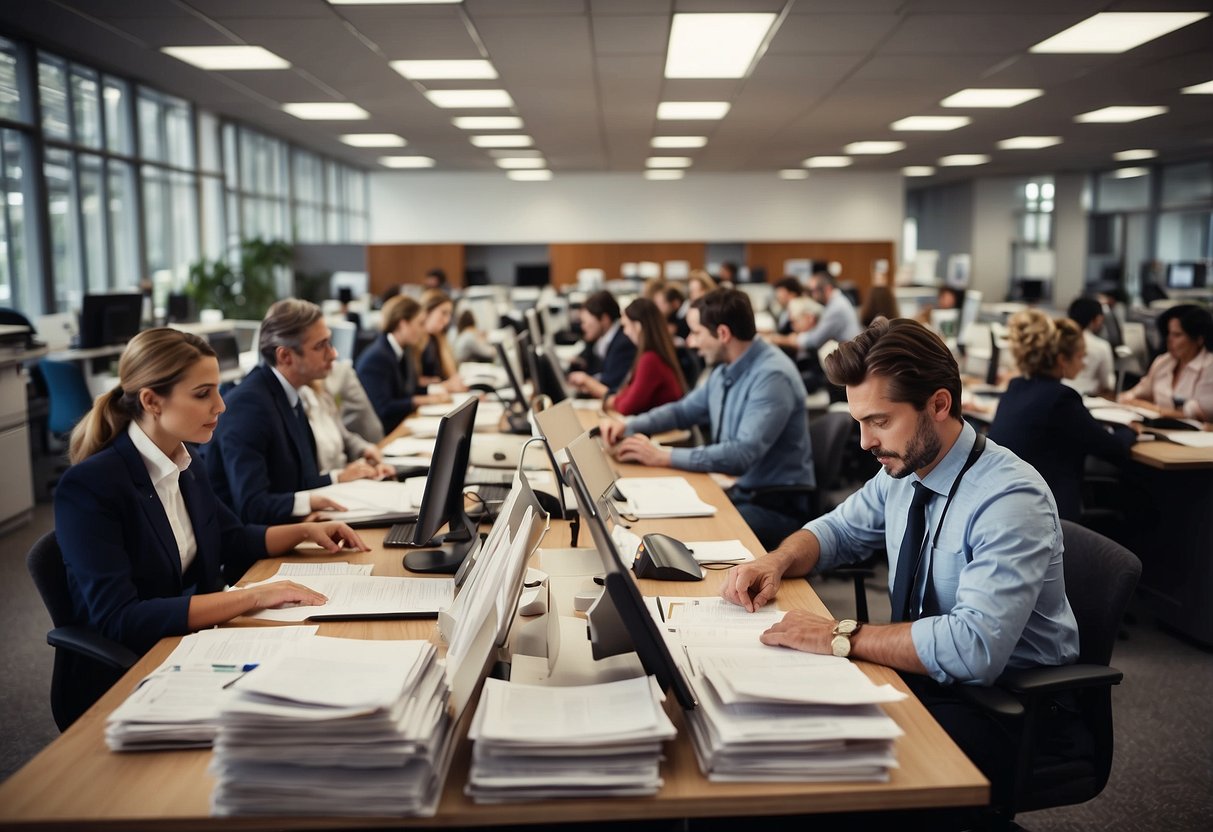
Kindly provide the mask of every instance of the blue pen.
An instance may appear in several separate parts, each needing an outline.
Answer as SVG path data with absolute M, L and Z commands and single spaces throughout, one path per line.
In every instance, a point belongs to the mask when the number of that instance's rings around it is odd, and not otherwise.
M 241 672 L 246 673 L 258 667 L 258 663 L 250 663 L 242 665 L 226 664 L 212 664 L 211 667 L 213 671 L 232 672 Z

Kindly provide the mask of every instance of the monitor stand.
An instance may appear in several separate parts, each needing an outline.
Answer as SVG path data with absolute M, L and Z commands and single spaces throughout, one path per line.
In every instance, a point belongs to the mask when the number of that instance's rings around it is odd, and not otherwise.
M 477 540 L 476 524 L 463 512 L 460 527 L 430 541 L 443 548 L 410 551 L 403 559 L 403 566 L 411 572 L 431 574 L 455 574 Z

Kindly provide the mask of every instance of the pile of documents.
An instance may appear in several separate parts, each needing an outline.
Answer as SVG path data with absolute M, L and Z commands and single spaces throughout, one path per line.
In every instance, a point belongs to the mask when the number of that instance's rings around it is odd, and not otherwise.
M 712 516 L 716 513 L 716 508 L 701 499 L 693 486 L 683 477 L 627 477 L 616 480 L 615 485 L 626 501 L 621 510 L 627 515 L 643 519 Z
M 890 685 L 877 685 L 847 659 L 761 645 L 757 635 L 783 616 L 771 607 L 751 614 L 719 598 L 650 598 L 650 606 L 698 698 L 699 707 L 686 713 L 695 752 L 705 776 L 714 781 L 886 781 L 897 763 L 893 743 L 903 732 L 879 705 L 906 698 Z
M 282 622 L 300 622 L 306 620 L 377 618 L 436 618 L 440 612 L 452 604 L 455 583 L 449 578 L 420 578 L 333 572 L 329 573 L 295 574 L 288 579 L 323 594 L 327 600 L 323 605 L 300 605 L 265 609 L 249 614 L 250 618 Z M 252 587 L 289 578 L 279 574 L 266 581 L 245 585 Z
M 655 794 L 662 785 L 659 770 L 662 742 L 673 738 L 677 732 L 662 707 L 663 695 L 649 676 L 594 685 L 567 687 L 540 687 L 487 679 L 468 735 L 475 743 L 466 793 L 480 804 L 570 797 L 639 796 Z
M 424 495 L 426 480 L 422 478 L 411 478 L 404 481 L 362 479 L 332 484 L 308 490 L 304 492 L 327 497 L 344 507 L 345 511 L 325 510 L 325 517 L 346 522 L 357 522 L 375 519 L 389 519 L 415 516 Z
M 433 816 L 436 809 L 453 746 L 447 682 L 433 645 L 424 641 L 371 641 L 316 637 L 300 643 L 307 647 L 272 659 L 239 679 L 223 702 L 210 772 L 217 779 L 211 806 L 214 814 Z

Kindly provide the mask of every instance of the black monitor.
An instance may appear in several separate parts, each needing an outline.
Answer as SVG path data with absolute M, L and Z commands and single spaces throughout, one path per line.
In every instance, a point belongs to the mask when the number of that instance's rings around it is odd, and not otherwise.
M 593 657 L 597 659 L 632 651 L 637 653 L 646 672 L 654 676 L 663 690 L 668 692 L 672 688 L 680 704 L 688 710 L 698 705 L 695 695 L 676 664 L 664 638 L 648 609 L 608 529 L 602 506 L 591 498 L 575 462 L 571 461 L 567 472 L 582 516 L 588 525 L 603 567 L 604 593 L 587 612 Z
M 240 368 L 240 353 L 238 341 L 234 331 L 211 332 L 206 336 L 210 346 L 214 349 L 220 370 L 232 370 Z
M 170 293 L 167 298 L 166 307 L 166 320 L 170 323 L 179 323 L 193 320 L 192 301 L 188 295 L 181 293 Z
M 503 342 L 497 342 L 496 349 L 500 360 L 505 370 L 509 384 L 514 396 L 514 402 L 512 406 L 507 405 L 508 409 L 515 410 L 519 407 L 525 409 L 527 405 L 527 399 L 522 386 L 522 382 L 517 373 L 515 367 L 518 362 L 512 361 Z M 517 346 L 520 350 L 524 348 L 523 342 L 527 335 L 524 334 L 517 339 Z
M 546 263 L 540 264 L 515 264 L 515 286 L 547 286 L 550 282 L 550 266 Z
M 413 536 L 406 546 L 417 549 L 404 557 L 404 566 L 412 572 L 455 574 L 476 539 L 476 525 L 466 514 L 463 491 L 478 399 L 471 398 L 442 417 L 438 430 L 435 447 Z M 449 531 L 440 538 L 434 537 L 443 525 L 449 526 Z
M 1204 263 L 1190 262 L 1168 264 L 1166 275 L 1166 289 L 1183 289 L 1204 288 L 1206 284 L 1206 267 Z
M 111 294 L 85 294 L 80 317 L 79 348 L 89 348 L 125 344 L 139 332 L 142 318 L 143 296 L 138 293 L 115 293 Z
M 541 349 L 537 349 L 533 343 L 523 352 L 535 395 L 546 395 L 554 405 L 569 397 L 563 372 L 553 354 Z

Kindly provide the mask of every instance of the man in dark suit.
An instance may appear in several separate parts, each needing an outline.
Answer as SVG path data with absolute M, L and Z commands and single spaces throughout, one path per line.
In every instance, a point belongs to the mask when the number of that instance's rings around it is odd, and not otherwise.
M 574 363 L 574 368 L 586 372 L 605 384 L 611 393 L 616 392 L 626 378 L 635 360 L 636 346 L 623 332 L 619 322 L 621 315 L 619 306 L 614 297 L 607 291 L 598 291 L 587 297 L 580 310 L 580 321 L 586 348 Z
M 293 298 L 276 302 L 269 310 L 260 330 L 259 352 L 262 360 L 226 398 L 227 411 L 205 453 L 207 466 L 216 493 L 246 523 L 276 524 L 299 520 L 314 511 L 344 508 L 327 497 L 305 492 L 332 483 L 332 477 L 320 473 L 316 460 L 314 438 L 299 396 L 298 388 L 329 375 L 336 355 L 328 328 L 317 305 Z

